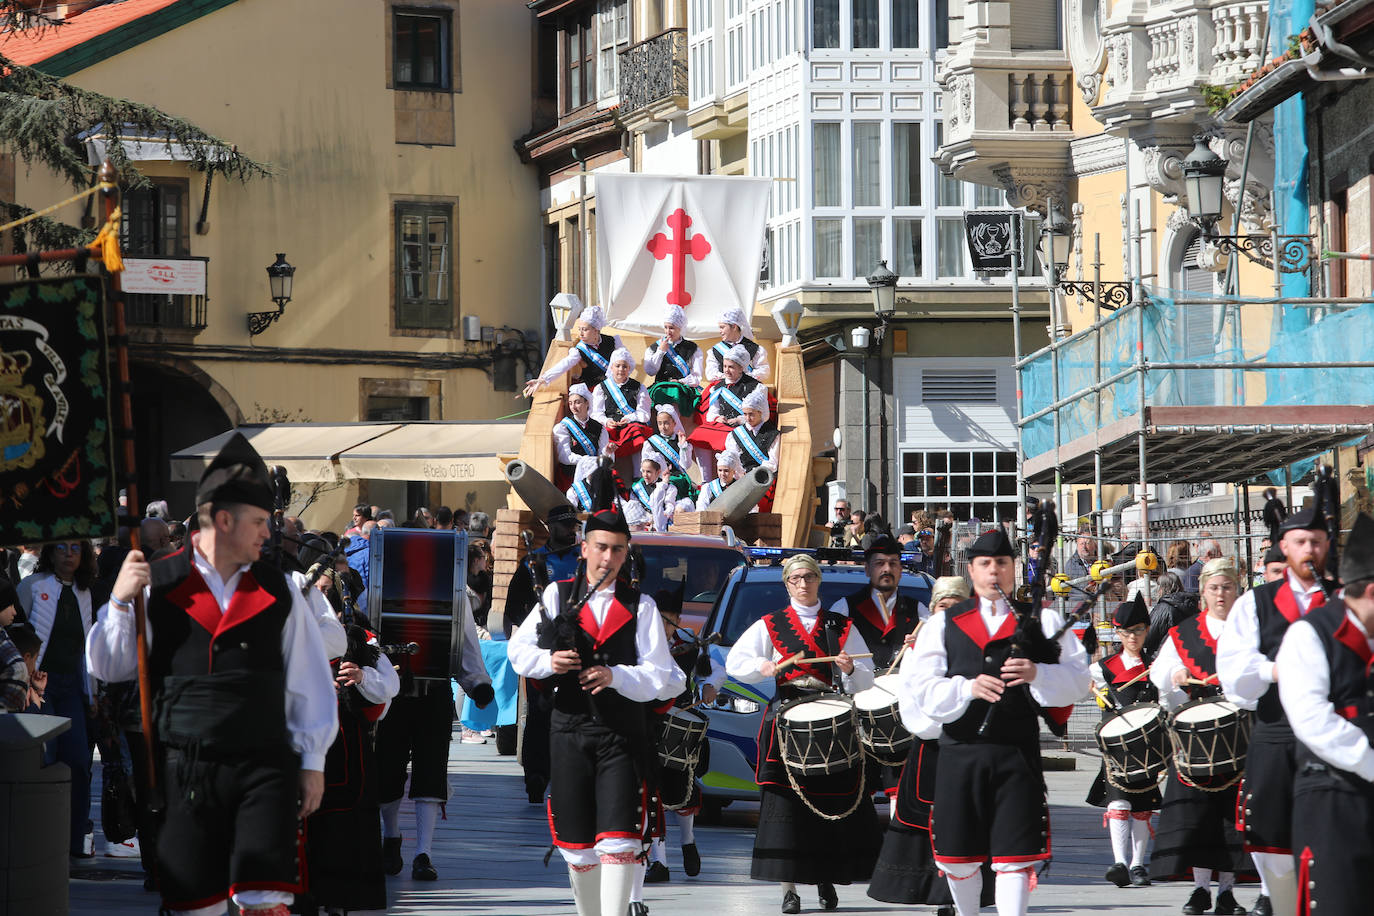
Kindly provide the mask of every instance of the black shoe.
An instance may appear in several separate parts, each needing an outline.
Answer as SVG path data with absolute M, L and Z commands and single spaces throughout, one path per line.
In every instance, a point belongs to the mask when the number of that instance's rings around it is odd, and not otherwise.
M 1268 897 L 1262 894 L 1258 898 L 1252 911 L 1253 916 L 1273 916 L 1272 907 Z
M 838 896 L 834 885 L 830 883 L 819 883 L 818 888 L 820 905 L 822 909 L 827 911 L 834 910 L 838 907 Z
M 1109 867 L 1105 874 L 1105 879 L 1119 887 L 1123 888 L 1129 886 L 1130 882 L 1130 873 L 1126 864 L 1118 862 Z
M 430 881 L 437 880 L 437 871 L 433 866 L 427 854 L 421 853 L 414 860 L 412 866 L 412 876 L 413 880 Z
M 800 913 L 801 907 L 801 900 L 799 895 L 794 891 L 789 891 L 784 894 L 781 910 L 782 914 L 796 914 Z
M 686 875 L 693 877 L 699 875 L 701 864 L 701 859 L 696 845 L 693 843 L 682 845 L 683 868 Z
M 660 862 L 655 861 L 650 863 L 647 869 L 644 881 L 646 884 L 651 883 L 664 883 L 670 881 L 670 875 L 668 867 Z
M 402 837 L 384 837 L 382 845 L 383 865 L 385 874 L 392 876 L 397 875 L 403 870 L 403 860 L 401 854 Z
M 1143 887 L 1151 885 L 1151 881 L 1148 875 L 1147 869 L 1143 866 L 1135 866 L 1130 869 L 1130 883 L 1132 886 Z
M 627 916 L 648 916 L 649 910 L 646 904 L 642 902 L 630 902 L 627 912 Z
M 1231 891 L 1227 890 L 1219 893 L 1213 913 L 1222 916 L 1245 916 L 1247 910 L 1238 904 Z
M 1211 908 L 1212 902 L 1209 890 L 1202 888 L 1195 888 L 1187 902 L 1182 908 L 1183 916 L 1201 916 Z
M 953 906 L 939 906 L 936 911 L 936 916 L 957 916 L 957 909 Z

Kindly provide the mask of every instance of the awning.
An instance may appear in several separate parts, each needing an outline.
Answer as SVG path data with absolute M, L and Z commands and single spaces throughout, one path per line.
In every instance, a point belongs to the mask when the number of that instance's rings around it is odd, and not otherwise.
M 238 427 L 268 465 L 281 465 L 293 482 L 331 482 L 352 479 L 381 479 L 414 481 L 505 482 L 499 455 L 517 454 L 525 425 L 521 421 L 492 423 L 476 422 L 429 422 L 324 424 L 305 423 L 251 424 Z M 233 429 L 174 453 L 171 458 L 172 480 L 196 482 L 231 434 Z

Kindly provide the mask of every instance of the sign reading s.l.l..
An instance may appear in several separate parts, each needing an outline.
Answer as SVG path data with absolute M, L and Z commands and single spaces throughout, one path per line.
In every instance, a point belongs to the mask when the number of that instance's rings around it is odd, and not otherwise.
M 181 259 L 125 258 L 121 286 L 124 292 L 137 294 L 206 295 L 206 261 L 201 259 Z
M 973 271 L 1010 272 L 1013 268 L 1013 257 L 1020 245 L 1021 229 L 1021 214 L 1012 210 L 978 210 L 965 213 L 966 233 Z

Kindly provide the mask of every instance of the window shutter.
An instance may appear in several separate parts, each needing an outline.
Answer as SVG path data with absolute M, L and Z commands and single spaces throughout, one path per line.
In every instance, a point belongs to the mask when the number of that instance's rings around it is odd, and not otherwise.
M 1017 0 L 1011 5 L 1011 33 L 1013 50 L 1053 50 L 1062 48 L 1060 12 L 1060 3 L 1056 0 Z
M 995 369 L 928 369 L 921 370 L 921 397 L 923 402 L 964 402 L 997 403 L 997 377 Z

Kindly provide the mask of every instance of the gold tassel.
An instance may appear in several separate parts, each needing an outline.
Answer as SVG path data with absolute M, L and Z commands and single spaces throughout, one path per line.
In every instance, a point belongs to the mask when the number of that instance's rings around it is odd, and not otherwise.
M 119 244 L 119 228 L 122 220 L 121 209 L 116 206 L 90 246 L 92 252 L 99 256 L 108 272 L 114 274 L 122 272 L 124 267 Z

